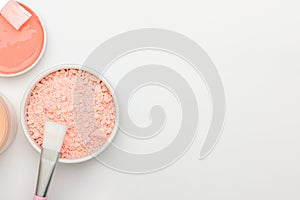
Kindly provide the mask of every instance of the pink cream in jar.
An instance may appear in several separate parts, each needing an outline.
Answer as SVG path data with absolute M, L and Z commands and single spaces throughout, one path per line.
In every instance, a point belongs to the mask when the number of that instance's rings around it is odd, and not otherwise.
M 0 76 L 7 77 L 12 76 L 16 76 L 22 74 L 26 72 L 36 65 L 43 53 L 45 48 L 46 40 L 46 35 L 43 24 L 41 20 L 35 12 L 27 6 L 23 4 L 19 3 L 22 6 L 32 15 L 28 21 L 17 31 L 1 14 L 0 16 Z

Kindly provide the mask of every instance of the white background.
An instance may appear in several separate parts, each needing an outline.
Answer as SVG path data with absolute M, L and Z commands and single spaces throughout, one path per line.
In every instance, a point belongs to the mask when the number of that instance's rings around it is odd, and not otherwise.
M 48 36 L 46 53 L 37 67 L 23 76 L 12 78 L 0 78 L 0 89 L 12 102 L 16 110 L 20 109 L 21 98 L 30 81 L 41 71 L 62 63 L 83 63 L 89 53 L 100 44 L 113 36 L 129 30 L 150 27 L 169 29 L 184 34 L 200 44 L 214 61 L 224 82 L 227 99 L 227 118 L 222 138 L 213 153 L 203 161 L 197 160 L 202 142 L 199 136 L 185 156 L 172 166 L 160 172 L 144 175 L 132 175 L 119 173 L 103 166 L 94 160 L 82 164 L 70 165 L 59 164 L 49 194 L 49 199 L 62 200 L 100 199 L 113 200 L 127 199 L 134 200 L 172 199 L 207 200 L 238 200 L 269 199 L 276 200 L 300 198 L 299 184 L 300 176 L 299 144 L 300 140 L 300 108 L 299 79 L 300 67 L 299 55 L 300 49 L 300 25 L 299 1 L 295 0 L 226 0 L 195 1 L 159 0 L 146 1 L 138 0 L 81 1 L 59 0 L 44 1 L 32 0 L 23 0 L 40 14 L 46 26 Z M 39 156 L 26 140 L 20 128 L 16 138 L 10 149 L 0 156 L 0 199 L 6 200 L 31 199 L 34 191 Z

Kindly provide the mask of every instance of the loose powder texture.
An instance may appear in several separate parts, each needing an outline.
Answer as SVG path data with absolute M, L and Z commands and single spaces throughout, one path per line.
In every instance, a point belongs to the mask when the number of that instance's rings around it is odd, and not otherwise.
M 68 127 L 59 158 L 76 159 L 86 157 L 103 146 L 111 135 L 115 125 L 115 107 L 112 94 L 104 82 L 94 75 L 84 70 L 71 68 L 56 71 L 49 74 L 37 83 L 31 91 L 27 99 L 25 111 L 27 128 L 34 142 L 41 147 L 43 142 L 43 133 L 45 121 L 53 121 L 59 123 L 64 124 Z

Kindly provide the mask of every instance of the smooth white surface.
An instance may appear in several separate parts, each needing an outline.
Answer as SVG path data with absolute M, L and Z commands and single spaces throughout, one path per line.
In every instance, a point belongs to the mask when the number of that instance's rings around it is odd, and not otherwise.
M 4 6 L 5 6 L 8 1 L 6 0 L 0 0 L 0 12 Z
M 203 161 L 197 160 L 202 142 L 200 136 L 184 157 L 171 167 L 154 174 L 142 175 L 131 175 L 119 173 L 105 167 L 94 161 L 76 165 L 58 165 L 56 173 L 50 190 L 49 199 L 61 200 L 100 199 L 114 200 L 125 199 L 136 199 L 151 200 L 155 199 L 192 200 L 206 199 L 213 200 L 237 200 L 270 199 L 274 200 L 289 199 L 299 199 L 300 160 L 299 155 L 300 106 L 299 79 L 300 70 L 299 51 L 300 53 L 299 1 L 291 0 L 258 0 L 246 1 L 232 0 L 192 1 L 162 0 L 143 1 L 139 0 L 117 1 L 91 1 L 53 0 L 49 1 L 23 0 L 38 12 L 45 22 L 48 36 L 47 48 L 41 62 L 31 71 L 19 77 L 11 78 L 0 78 L 0 89 L 11 101 L 18 111 L 24 91 L 31 81 L 41 71 L 61 63 L 83 63 L 89 53 L 97 46 L 114 35 L 134 29 L 149 27 L 164 28 L 180 32 L 195 40 L 205 49 L 216 65 L 223 79 L 227 97 L 227 119 L 223 136 L 212 155 Z M 0 155 L 0 199 L 32 199 L 38 165 L 38 155 L 29 144 L 20 129 L 13 144 L 4 154 Z

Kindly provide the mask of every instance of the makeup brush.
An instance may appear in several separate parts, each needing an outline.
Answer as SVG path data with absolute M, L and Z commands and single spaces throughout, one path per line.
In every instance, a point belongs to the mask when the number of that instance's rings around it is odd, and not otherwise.
M 44 129 L 44 133 L 43 144 L 41 153 L 40 158 L 39 170 L 34 200 L 47 200 L 47 198 L 46 198 L 48 190 L 51 180 L 59 155 L 62 146 L 66 131 L 66 126 L 57 123 L 46 121 Z
M 13 0 L 6 2 L 6 0 L 0 0 L 0 14 L 17 30 L 19 30 L 23 24 L 27 22 L 32 15 L 24 8 L 17 2 Z

